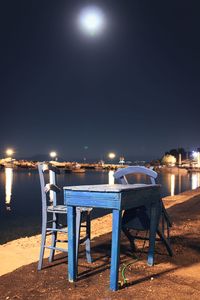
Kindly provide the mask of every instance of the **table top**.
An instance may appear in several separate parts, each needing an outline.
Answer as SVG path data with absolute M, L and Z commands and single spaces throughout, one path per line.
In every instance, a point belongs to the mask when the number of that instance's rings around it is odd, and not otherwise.
M 154 187 L 160 187 L 160 185 L 156 184 L 111 184 L 113 185 L 107 184 L 100 184 L 98 185 L 89 185 L 71 186 L 67 186 L 62 189 L 67 190 L 74 191 L 93 192 L 114 192 L 118 193 L 129 190 L 148 189 Z

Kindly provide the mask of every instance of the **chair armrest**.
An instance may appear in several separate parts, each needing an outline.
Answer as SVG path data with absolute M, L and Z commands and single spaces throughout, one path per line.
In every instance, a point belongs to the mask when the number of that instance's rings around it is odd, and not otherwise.
M 45 193 L 48 193 L 49 191 L 53 191 L 57 193 L 61 192 L 61 190 L 57 185 L 51 184 L 46 184 L 45 188 L 44 189 Z
M 43 166 L 43 172 L 51 170 L 52 171 L 56 174 L 60 174 L 60 170 L 55 166 L 54 166 L 50 163 L 44 163 Z

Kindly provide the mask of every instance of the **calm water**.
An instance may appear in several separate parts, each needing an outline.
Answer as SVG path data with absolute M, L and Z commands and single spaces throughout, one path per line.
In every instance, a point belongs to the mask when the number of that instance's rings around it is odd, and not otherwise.
M 40 189 L 38 173 L 36 170 L 32 171 L 24 170 L 21 171 L 17 170 L 12 170 L 11 168 L 7 168 L 0 171 L 0 243 L 14 239 L 23 236 L 31 235 L 40 232 L 41 220 L 41 206 Z M 174 195 L 184 191 L 197 188 L 200 184 L 200 173 L 194 173 L 192 174 L 180 175 L 168 174 L 159 174 L 158 181 L 162 186 L 162 196 Z M 69 174 L 61 173 L 58 177 L 58 184 L 60 187 L 68 185 L 100 184 L 109 183 L 109 172 L 105 171 L 96 171 L 91 170 L 81 174 L 77 174 L 73 173 Z M 134 182 L 138 182 L 141 180 L 141 176 L 134 177 Z M 94 212 L 94 217 L 98 213 Z

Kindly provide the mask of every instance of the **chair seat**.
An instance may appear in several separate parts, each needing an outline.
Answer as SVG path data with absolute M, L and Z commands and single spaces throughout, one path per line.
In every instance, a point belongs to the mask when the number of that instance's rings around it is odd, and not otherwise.
M 66 213 L 67 211 L 67 206 L 65 205 L 57 205 L 55 206 L 51 205 L 53 206 L 48 206 L 47 209 L 48 212 L 53 212 L 62 213 Z M 84 211 L 91 211 L 92 209 L 93 208 L 84 207 L 80 207 L 82 208 L 77 207 L 77 210 Z
M 86 211 L 90 212 L 92 209 L 93 208 L 87 207 L 77 207 L 77 210 L 80 210 L 81 212 Z
M 64 205 L 57 205 L 55 206 L 51 205 L 53 206 L 48 206 L 47 208 L 47 212 L 53 212 L 62 213 L 66 213 L 67 211 L 67 207 Z

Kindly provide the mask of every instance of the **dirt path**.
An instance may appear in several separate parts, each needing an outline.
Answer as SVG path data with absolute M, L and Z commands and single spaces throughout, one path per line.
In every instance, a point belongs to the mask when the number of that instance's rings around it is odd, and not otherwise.
M 0 299 L 87 299 L 157 299 L 159 294 L 159 299 L 165 299 L 169 298 L 178 299 L 200 299 L 200 189 L 188 192 L 172 197 L 168 197 L 164 199 L 168 211 L 174 222 L 173 228 L 171 233 L 174 255 L 171 259 L 167 254 L 162 244 L 157 243 L 156 248 L 155 267 L 148 267 L 146 264 L 146 254 L 143 253 L 140 260 L 135 263 L 126 239 L 122 234 L 121 255 L 120 259 L 122 268 L 123 264 L 134 263 L 127 267 L 125 273 L 128 283 L 128 288 L 124 284 L 119 291 L 114 293 L 109 291 L 110 233 L 106 233 L 111 230 L 111 218 L 109 215 L 93 221 L 92 227 L 93 237 L 101 236 L 92 240 L 92 254 L 95 261 L 90 265 L 85 262 L 85 257 L 84 248 L 82 248 L 81 257 L 79 263 L 79 281 L 75 284 L 69 284 L 66 279 L 67 269 L 66 259 L 61 255 L 57 255 L 57 259 L 51 267 L 47 262 L 46 267 L 40 272 L 36 271 L 37 264 L 33 262 L 38 260 L 38 254 L 40 243 L 39 236 L 17 240 L 0 246 L 0 268 L 1 274 L 6 274 L 0 277 L 0 286 L 1 294 Z M 6 273 L 17 268 L 19 269 L 8 274 Z M 138 248 L 142 247 L 142 243 L 138 243 Z M 120 280 L 123 281 L 120 271 Z

